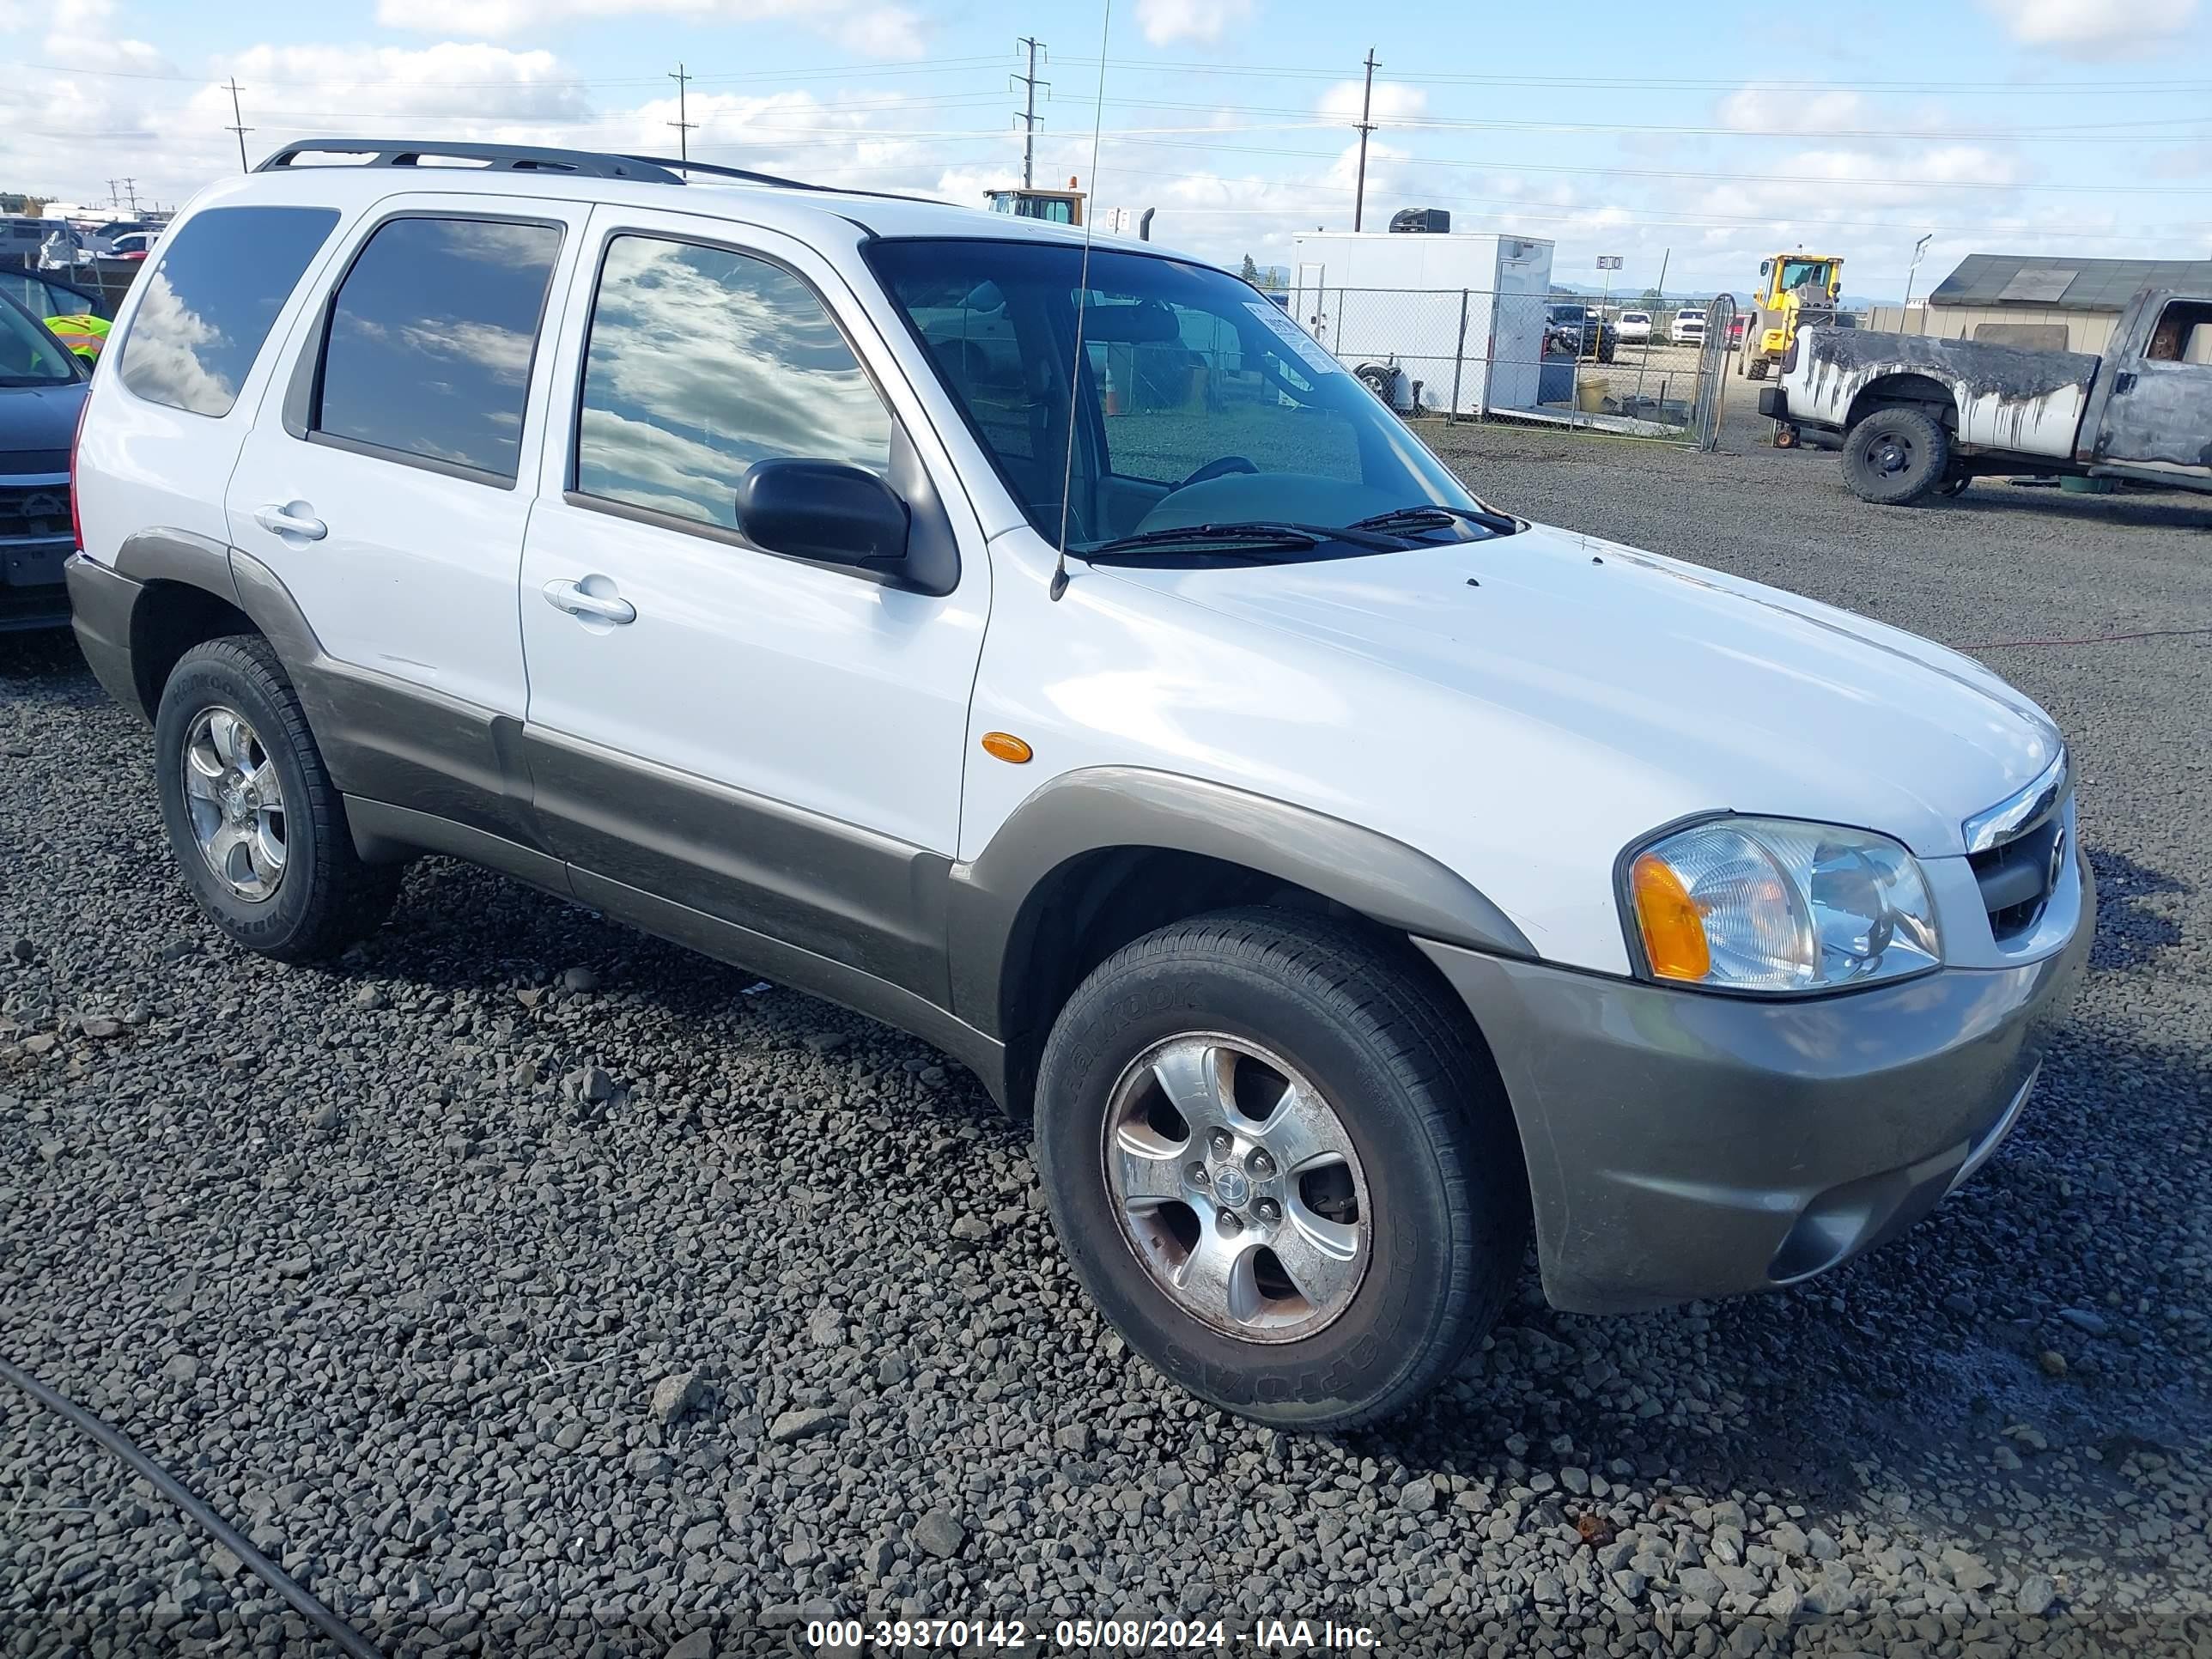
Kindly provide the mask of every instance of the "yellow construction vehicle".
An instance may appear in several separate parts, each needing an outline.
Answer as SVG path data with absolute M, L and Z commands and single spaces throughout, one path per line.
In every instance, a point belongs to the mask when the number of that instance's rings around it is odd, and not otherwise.
M 1766 379 L 1770 365 L 1778 364 L 1801 325 L 1832 323 L 1836 314 L 1844 261 L 1840 256 L 1808 254 L 1801 251 L 1775 254 L 1761 262 L 1759 288 L 1752 298 L 1738 361 L 1738 374 L 1753 380 Z
M 1083 224 L 1085 194 L 1078 186 L 1078 179 L 1072 175 L 1068 187 L 1065 191 L 1024 187 L 990 190 L 985 192 L 991 211 L 1080 228 Z

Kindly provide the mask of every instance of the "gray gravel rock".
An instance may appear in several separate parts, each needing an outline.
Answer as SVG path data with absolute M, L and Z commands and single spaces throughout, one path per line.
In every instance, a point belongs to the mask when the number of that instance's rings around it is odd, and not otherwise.
M 944 1509 L 933 1509 L 922 1516 L 915 1527 L 912 1537 L 918 1547 L 940 1559 L 947 1559 L 957 1555 L 965 1540 L 965 1532 L 958 1521 Z
M 1078 1290 L 1044 1215 L 1025 1144 L 965 1074 L 921 1044 L 486 874 L 434 859 L 411 867 L 394 921 L 333 969 L 284 968 L 220 945 L 178 886 L 145 781 L 146 735 L 100 694 L 66 637 L 0 641 L 0 740 L 28 752 L 0 770 L 0 1349 L 124 1427 L 398 1659 L 510 1652 L 726 1659 L 802 1632 L 809 1607 L 854 1617 L 1058 1616 L 1310 1613 L 1390 1631 L 1398 1654 L 2079 1656 L 2173 1652 L 2185 1619 L 2212 1620 L 2212 1298 L 2203 1103 L 2212 1066 L 2212 842 L 2198 800 L 2212 658 L 2192 636 L 2118 639 L 2212 616 L 2204 504 L 2154 494 L 2068 498 L 1983 481 L 1940 511 L 1873 510 L 1843 494 L 1832 454 L 1753 449 L 1741 421 L 1712 457 L 1474 426 L 1423 429 L 1486 493 L 1518 509 L 1804 592 L 1977 650 L 2056 715 L 2074 744 L 2101 928 L 2081 1003 L 2056 1030 L 2032 1104 L 1990 1166 L 1904 1237 L 1838 1273 L 1779 1294 L 1608 1320 L 1554 1313 L 1526 1278 L 1490 1339 L 1431 1401 L 1358 1435 L 1261 1432 L 1182 1395 L 1128 1352 Z M 8 1656 L 283 1653 L 289 1611 L 95 1448 L 0 1389 L 0 1630 Z M 648 1403 L 659 1382 L 697 1369 L 713 1386 L 664 1424 Z

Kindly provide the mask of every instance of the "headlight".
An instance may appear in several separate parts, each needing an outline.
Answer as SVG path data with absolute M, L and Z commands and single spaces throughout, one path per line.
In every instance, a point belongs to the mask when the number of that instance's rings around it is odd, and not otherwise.
M 1933 908 L 1919 866 L 1903 845 L 1873 832 L 1787 819 L 1723 818 L 1692 824 L 1638 849 L 1629 861 L 1626 885 L 1644 964 L 1652 978 L 1714 988 L 1765 993 L 1812 992 L 1893 979 L 1937 966 L 1942 958 Z

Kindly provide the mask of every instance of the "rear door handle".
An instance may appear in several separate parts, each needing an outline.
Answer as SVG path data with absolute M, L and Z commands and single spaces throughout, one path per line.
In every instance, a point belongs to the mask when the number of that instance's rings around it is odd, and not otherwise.
M 2116 377 L 2114 387 L 2115 393 L 2124 393 L 2132 389 L 2136 385 L 2137 374 L 2133 371 L 2124 371 Z
M 309 540 L 320 540 L 326 536 L 327 527 L 324 521 L 313 516 L 307 503 L 295 501 L 284 503 L 266 503 L 257 508 L 253 515 L 257 523 L 273 533 L 299 537 Z
M 622 598 L 592 593 L 574 580 L 557 580 L 547 583 L 543 591 L 547 601 L 556 608 L 570 615 L 617 624 L 626 624 L 635 621 L 637 613 L 634 605 Z

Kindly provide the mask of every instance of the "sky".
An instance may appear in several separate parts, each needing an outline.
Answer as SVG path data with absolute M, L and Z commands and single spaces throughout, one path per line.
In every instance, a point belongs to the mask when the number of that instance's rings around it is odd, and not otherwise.
M 1763 255 L 1798 247 L 1845 257 L 1845 295 L 1893 301 L 1905 295 L 1914 244 L 1932 235 L 1913 290 L 1923 294 L 1970 252 L 2148 258 L 2212 258 L 2212 0 L 1875 0 L 1809 13 L 1771 5 L 1346 5 L 1330 0 L 0 0 L 0 188 L 101 204 L 129 177 L 141 202 L 173 205 L 240 166 L 228 82 L 235 80 L 248 157 L 310 135 L 472 138 L 673 155 L 679 64 L 695 157 L 808 179 L 980 203 L 985 188 L 1019 181 L 1022 36 L 1040 40 L 1036 181 L 1082 180 L 1096 207 L 1157 208 L 1153 240 L 1219 261 L 1289 266 L 1294 230 L 1352 228 L 1364 55 L 1376 58 L 1366 174 L 1367 228 L 1405 205 L 1447 208 L 1456 229 L 1509 232 L 1553 240 L 1555 281 L 1599 285 L 1598 257 L 1620 256 L 1619 289 L 1749 292 Z

